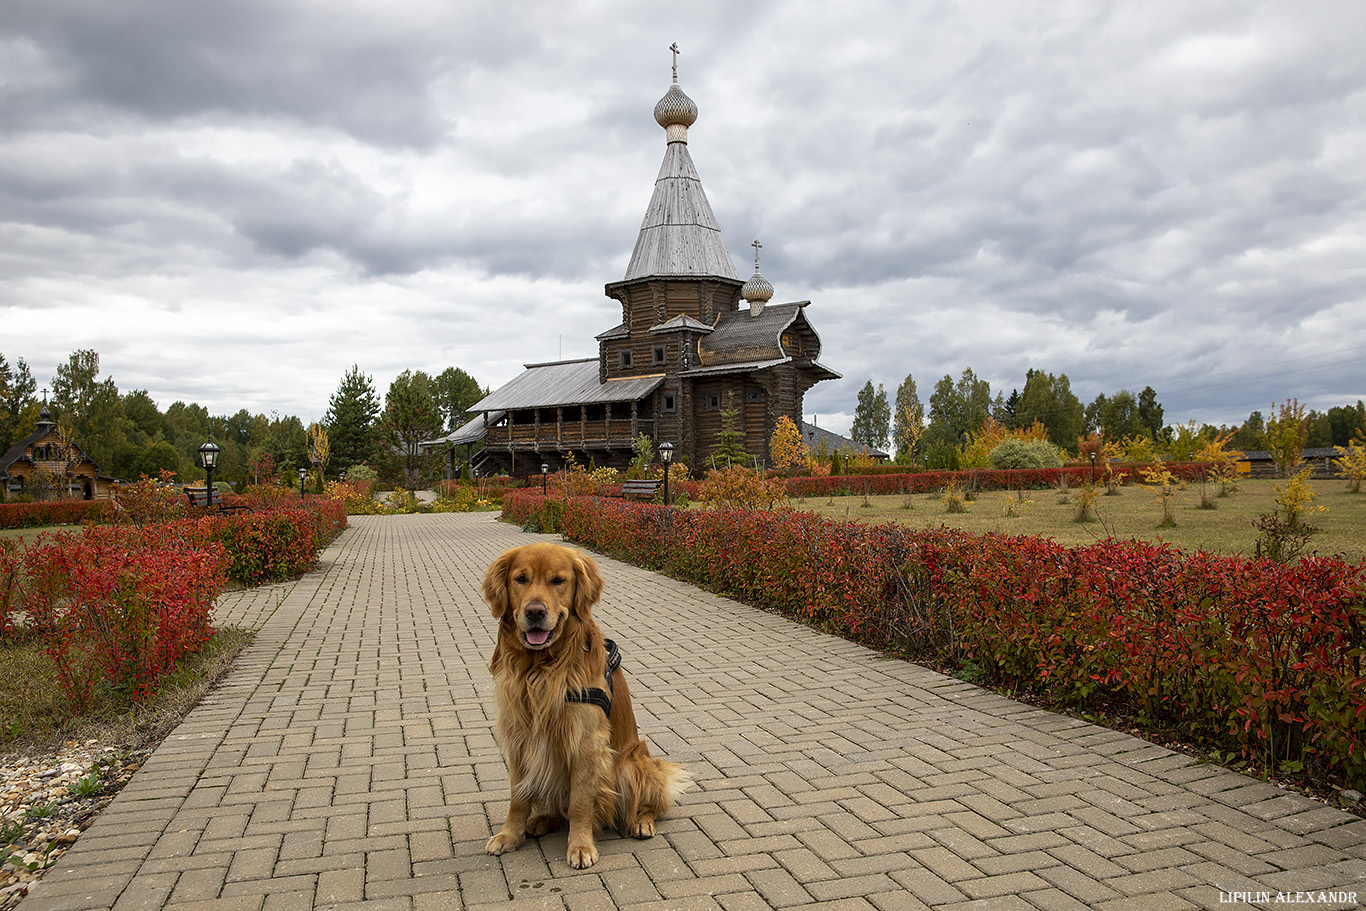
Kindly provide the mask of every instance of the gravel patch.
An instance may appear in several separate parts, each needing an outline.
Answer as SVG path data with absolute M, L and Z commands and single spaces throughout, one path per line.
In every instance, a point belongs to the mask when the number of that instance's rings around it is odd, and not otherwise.
M 137 751 L 121 750 L 90 740 L 82 742 L 69 741 L 57 752 L 0 758 L 0 911 L 12 909 L 75 842 L 151 754 L 151 747 Z

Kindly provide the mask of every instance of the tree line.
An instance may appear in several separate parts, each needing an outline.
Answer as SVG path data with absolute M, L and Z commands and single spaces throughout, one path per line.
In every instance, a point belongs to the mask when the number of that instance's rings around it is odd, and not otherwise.
M 45 403 L 60 432 L 82 449 L 106 476 L 127 480 L 169 471 L 182 481 L 202 479 L 199 447 L 210 439 L 222 449 L 215 478 L 247 485 L 290 476 L 298 467 L 311 467 L 309 429 L 298 416 L 254 414 L 243 408 L 231 415 L 210 415 L 204 406 L 177 400 L 163 410 L 144 389 L 121 392 L 112 377 L 101 377 L 99 354 L 82 348 L 56 367 L 50 389 L 40 394 L 30 368 L 22 357 L 11 364 L 0 352 L 0 454 L 35 432 Z M 436 457 L 416 445 L 453 430 L 468 419 L 468 408 L 489 392 L 464 370 L 452 366 L 437 374 L 407 370 L 394 379 L 382 401 L 371 378 L 354 365 L 342 377 L 321 422 L 313 426 L 315 440 L 320 429 L 327 440 L 325 473 L 330 476 L 362 466 L 376 478 L 397 483 L 423 472 Z
M 948 373 L 935 384 L 926 409 L 912 375 L 908 374 L 890 402 L 885 388 L 868 380 L 859 392 L 850 437 L 863 445 L 889 451 L 898 463 L 923 465 L 932 469 L 962 468 L 964 451 L 971 437 L 991 421 L 1013 431 L 1042 425 L 1049 442 L 1075 457 L 1083 438 L 1093 434 L 1112 440 L 1149 440 L 1155 451 L 1180 454 L 1222 435 L 1230 448 L 1245 451 L 1270 450 L 1276 415 L 1253 411 L 1245 422 L 1233 428 L 1206 424 L 1167 425 L 1156 391 L 1149 385 L 1136 394 L 1127 388 L 1099 395 L 1085 406 L 1071 390 L 1068 375 L 1029 369 L 1023 388 L 996 392 L 969 367 L 956 380 Z M 1361 401 L 1322 412 L 1307 410 L 1303 415 L 1308 449 L 1346 446 L 1352 439 L 1366 436 L 1366 404 Z

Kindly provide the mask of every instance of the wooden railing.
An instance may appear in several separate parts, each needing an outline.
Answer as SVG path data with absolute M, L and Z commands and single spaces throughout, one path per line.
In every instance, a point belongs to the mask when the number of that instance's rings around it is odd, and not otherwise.
M 630 448 L 636 436 L 641 433 L 653 436 L 655 421 L 625 418 L 594 421 L 567 421 L 562 423 L 516 424 L 488 428 L 485 445 L 492 448 L 526 447 L 552 449 L 599 448 Z

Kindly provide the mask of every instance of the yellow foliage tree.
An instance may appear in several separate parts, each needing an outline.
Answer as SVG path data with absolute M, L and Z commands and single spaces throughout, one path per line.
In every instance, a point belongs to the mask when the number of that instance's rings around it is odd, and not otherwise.
M 1252 523 L 1258 532 L 1255 544 L 1255 555 L 1284 563 L 1290 563 L 1305 552 L 1312 538 L 1320 529 L 1306 521 L 1308 516 L 1326 511 L 1325 507 L 1313 505 L 1316 493 L 1310 484 L 1311 468 L 1303 468 L 1292 477 L 1284 488 L 1276 486 L 1276 511 L 1259 515 Z
M 770 440 L 770 452 L 774 466 L 780 471 L 787 472 L 792 466 L 804 463 L 810 455 L 809 447 L 802 441 L 800 429 L 790 418 L 785 415 L 778 419 Z
M 698 488 L 698 499 L 706 508 L 715 509 L 735 508 L 740 509 L 770 509 L 786 500 L 786 489 L 782 481 L 775 478 L 768 478 L 744 466 L 735 465 L 726 468 L 709 470 Z
M 1162 527 L 1175 527 L 1177 523 L 1173 509 L 1173 500 L 1180 483 L 1170 470 L 1163 466 L 1152 469 L 1141 469 L 1140 472 L 1149 488 L 1159 500 L 1163 509 L 1163 517 L 1158 526 Z
M 914 456 L 917 445 L 924 432 L 924 408 L 917 399 L 913 404 L 903 404 L 895 422 L 894 439 L 896 450 L 896 458 L 899 463 L 914 464 Z
M 328 432 L 320 423 L 314 422 L 309 425 L 307 433 L 307 448 L 310 461 L 316 468 L 317 476 L 315 482 L 315 490 L 321 492 L 323 488 L 323 473 L 328 461 L 330 452 Z
M 1123 441 L 1123 455 L 1127 461 L 1135 463 L 1149 463 L 1157 461 L 1157 457 L 1152 438 L 1140 434 L 1136 434 Z
M 1337 466 L 1341 475 L 1348 480 L 1348 492 L 1359 494 L 1362 480 L 1366 478 L 1366 448 L 1360 438 L 1350 441 L 1348 447 L 1334 446 L 1341 458 L 1334 459 L 1333 464 Z
M 1297 473 L 1303 460 L 1303 451 L 1308 442 L 1309 426 L 1307 409 L 1296 399 L 1291 399 L 1279 406 L 1273 405 L 1277 415 L 1267 422 L 1267 434 L 1270 448 L 1280 476 L 1289 479 Z
M 310 424 L 307 434 L 307 444 L 310 462 L 319 466 L 319 470 L 325 467 L 329 459 L 330 450 L 328 432 L 320 423 L 315 422 Z
M 1313 468 L 1304 468 L 1293 476 L 1284 488 L 1279 486 L 1275 488 L 1277 494 L 1276 501 L 1283 511 L 1286 522 L 1292 527 L 1303 524 L 1308 515 L 1326 511 L 1326 507 L 1313 505 L 1316 494 L 1310 483 Z
M 1225 492 L 1236 481 L 1236 463 L 1245 457 L 1243 451 L 1227 449 L 1227 446 L 1235 431 L 1229 430 L 1218 434 L 1192 455 L 1196 462 L 1207 462 L 1211 464 L 1207 479 L 1219 482 Z

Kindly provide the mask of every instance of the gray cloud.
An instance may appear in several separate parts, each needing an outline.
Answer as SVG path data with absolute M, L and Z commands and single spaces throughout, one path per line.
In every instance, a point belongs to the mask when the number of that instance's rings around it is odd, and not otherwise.
M 161 403 L 195 398 L 217 413 L 248 409 L 317 415 L 353 361 L 383 384 L 403 369 L 458 365 L 496 386 L 526 362 L 593 353 L 592 337 L 618 318 L 601 285 L 621 277 L 665 144 L 649 112 L 668 84 L 669 42 L 681 43 L 680 81 L 702 110 L 689 145 L 741 273 L 748 274 L 751 238 L 763 239 L 763 269 L 782 299 L 810 299 L 826 362 L 847 375 L 808 394 L 808 410 L 845 420 L 868 377 L 892 387 L 911 372 L 923 390 L 969 366 L 1008 395 L 1031 366 L 1068 375 L 1080 397 L 1153 384 L 1173 420 L 1233 421 L 1291 395 L 1322 409 L 1366 396 L 1360 316 L 1366 293 L 1366 178 L 1363 174 L 1366 13 L 1346 4 L 864 4 L 848 10 L 778 2 L 641 10 L 632 4 L 226 2 L 13 0 L 0 13 L 0 353 L 27 359 L 40 379 L 74 347 L 95 347 L 122 389 L 147 387 Z M 196 379 L 199 359 L 177 355 L 207 328 L 239 375 L 220 382 Z

